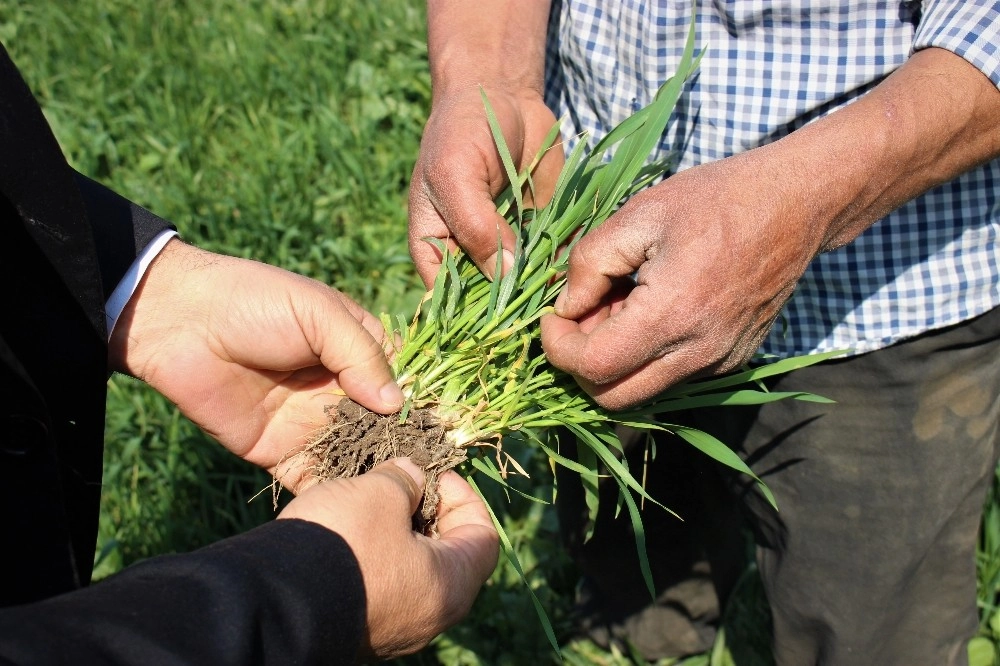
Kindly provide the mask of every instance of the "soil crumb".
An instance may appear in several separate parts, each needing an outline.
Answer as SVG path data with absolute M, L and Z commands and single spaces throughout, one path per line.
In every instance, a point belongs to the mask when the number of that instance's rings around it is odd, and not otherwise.
M 426 534 L 436 535 L 436 514 L 439 501 L 438 482 L 439 475 L 466 459 L 465 449 L 457 449 L 449 443 L 446 429 L 428 408 L 411 410 L 406 420 L 400 423 L 400 414 L 381 415 L 371 411 L 346 397 L 339 402 L 324 409 L 329 422 L 310 439 L 304 452 L 308 459 L 311 471 L 321 480 L 359 476 L 385 460 L 397 457 L 407 457 L 424 470 L 426 483 L 424 496 L 416 518 L 417 527 Z

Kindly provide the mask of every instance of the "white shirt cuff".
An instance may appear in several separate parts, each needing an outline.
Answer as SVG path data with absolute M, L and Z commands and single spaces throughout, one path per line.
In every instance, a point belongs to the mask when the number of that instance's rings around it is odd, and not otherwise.
M 176 231 L 167 229 L 161 232 L 148 244 L 134 261 L 108 299 L 105 308 L 106 328 L 109 341 L 119 317 L 142 279 L 150 264 L 171 238 L 178 235 Z

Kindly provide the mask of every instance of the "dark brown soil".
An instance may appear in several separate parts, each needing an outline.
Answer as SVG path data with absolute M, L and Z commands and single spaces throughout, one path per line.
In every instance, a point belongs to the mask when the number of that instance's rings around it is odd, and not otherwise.
M 337 405 L 326 407 L 328 424 L 310 439 L 305 451 L 312 473 L 321 480 L 359 476 L 385 460 L 396 457 L 408 457 L 424 470 L 426 482 L 424 497 L 418 514 L 420 526 L 427 533 L 435 534 L 435 518 L 439 501 L 438 476 L 466 459 L 465 449 L 457 449 L 449 443 L 445 428 L 428 408 L 412 410 L 405 421 L 401 423 L 399 414 L 385 416 L 373 412 L 345 397 Z

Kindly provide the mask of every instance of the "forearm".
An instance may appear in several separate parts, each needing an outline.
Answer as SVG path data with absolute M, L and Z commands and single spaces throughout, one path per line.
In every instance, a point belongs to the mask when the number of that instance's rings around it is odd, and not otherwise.
M 796 202 L 815 223 L 813 240 L 819 252 L 828 251 L 849 242 L 883 216 L 926 191 L 1000 155 L 1000 92 L 986 76 L 960 57 L 942 49 L 932 48 L 917 52 L 907 63 L 859 100 L 765 148 L 785 164 L 794 185 Z
M 512 90 L 529 89 L 541 95 L 543 84 L 546 30 L 550 3 L 544 0 L 495 0 L 487 2 L 468 2 L 464 0 L 428 0 L 428 48 L 435 99 L 450 89 L 472 85 L 499 86 Z

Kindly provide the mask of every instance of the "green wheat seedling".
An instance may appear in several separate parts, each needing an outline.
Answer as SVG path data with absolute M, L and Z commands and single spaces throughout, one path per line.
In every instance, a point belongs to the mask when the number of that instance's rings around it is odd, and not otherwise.
M 580 475 L 586 494 L 591 533 L 598 508 L 598 478 L 611 477 L 620 489 L 617 511 L 624 505 L 632 521 L 643 575 L 652 595 L 653 588 L 638 501 L 658 504 L 628 467 L 614 425 L 671 432 L 719 462 L 753 478 L 773 505 L 768 489 L 730 448 L 705 432 L 660 420 L 671 412 L 706 406 L 759 404 L 788 398 L 825 401 L 811 394 L 767 392 L 761 379 L 825 360 L 834 354 L 787 359 L 717 378 L 677 385 L 638 408 L 614 413 L 599 407 L 569 375 L 549 365 L 540 345 L 539 318 L 552 311 L 552 304 L 564 283 L 568 251 L 577 239 L 607 219 L 627 198 L 666 173 L 667 163 L 646 161 L 662 135 L 685 82 L 701 60 L 694 52 L 694 22 L 677 73 L 661 87 L 653 102 L 618 125 L 588 153 L 582 137 L 568 157 L 549 203 L 539 209 L 526 207 L 522 192 L 534 192 L 530 173 L 560 134 L 557 125 L 528 169 L 518 174 L 486 94 L 482 93 L 486 116 L 511 186 L 497 199 L 497 210 L 511 224 L 517 238 L 512 267 L 502 278 L 488 280 L 465 254 L 451 251 L 435 239 L 443 264 L 413 321 L 383 315 L 383 323 L 400 341 L 392 366 L 407 398 L 401 420 L 416 410 L 429 410 L 444 428 L 444 438 L 462 461 L 468 456 L 470 481 L 475 485 L 474 470 L 509 488 L 508 474 L 523 473 L 523 465 L 503 449 L 512 437 L 547 456 L 551 466 L 561 465 Z M 561 454 L 554 434 L 560 428 L 574 434 L 578 445 L 574 459 Z M 522 571 L 510 542 L 494 515 L 506 555 L 518 572 Z M 550 625 L 535 599 L 551 642 L 556 645 Z M 499 257 L 494 275 L 502 274 Z

